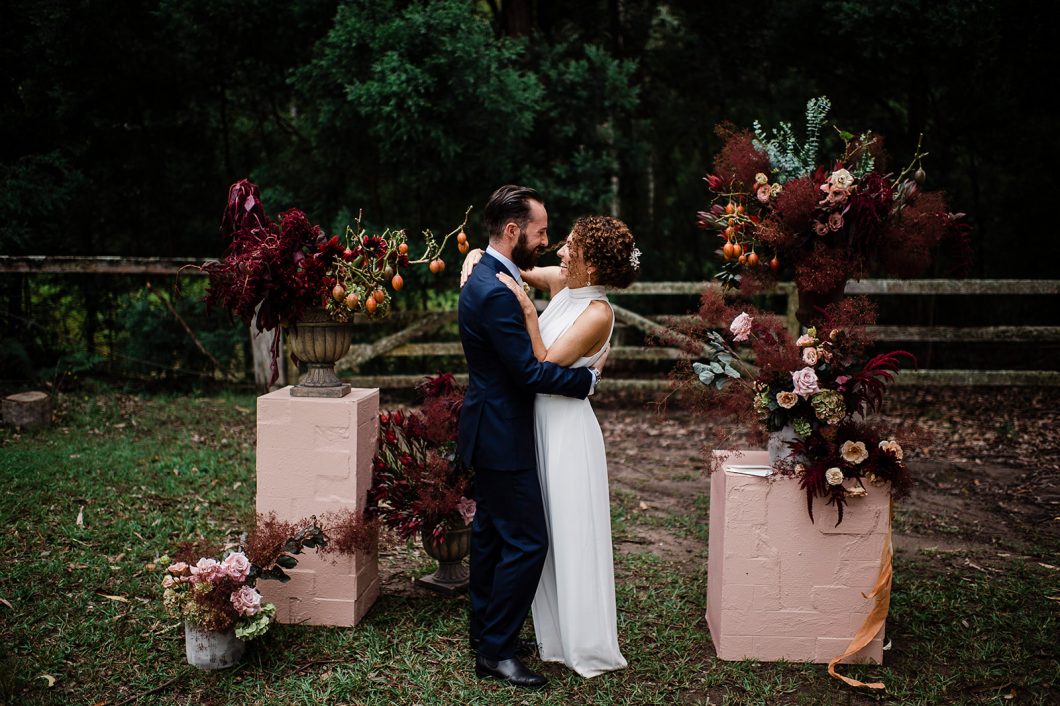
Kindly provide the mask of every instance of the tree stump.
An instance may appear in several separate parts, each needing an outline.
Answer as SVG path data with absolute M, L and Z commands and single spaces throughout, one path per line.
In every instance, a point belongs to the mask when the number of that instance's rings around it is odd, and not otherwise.
M 28 428 L 44 426 L 51 426 L 51 400 L 47 393 L 36 391 L 30 391 L 7 396 L 3 399 L 2 406 L 3 420 L 5 424 L 21 428 Z

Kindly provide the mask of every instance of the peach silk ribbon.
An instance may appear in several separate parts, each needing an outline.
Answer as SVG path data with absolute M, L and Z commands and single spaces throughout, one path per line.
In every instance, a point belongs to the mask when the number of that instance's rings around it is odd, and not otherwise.
M 889 609 L 893 573 L 891 528 L 893 524 L 893 499 L 889 505 L 888 529 L 881 556 L 881 569 L 875 586 L 869 594 L 862 594 L 866 599 L 875 597 L 875 603 L 871 611 L 843 653 L 831 660 L 828 665 L 828 672 L 831 676 L 839 679 L 851 686 L 883 690 L 886 686 L 881 682 L 866 683 L 838 674 L 835 669 L 838 662 L 862 649 L 871 642 L 884 626 Z

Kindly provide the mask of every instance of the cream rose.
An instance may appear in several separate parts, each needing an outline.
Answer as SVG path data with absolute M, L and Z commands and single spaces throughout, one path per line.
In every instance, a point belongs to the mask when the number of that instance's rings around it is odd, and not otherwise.
M 818 360 L 818 352 L 816 348 L 812 347 L 808 347 L 803 350 L 802 357 L 804 363 L 809 366 L 813 366 L 817 364 Z
M 903 451 L 901 446 L 893 439 L 887 439 L 889 440 L 884 440 L 879 443 L 879 447 L 880 449 L 893 455 L 896 459 L 901 460 L 903 459 Z
M 832 467 L 827 470 L 825 474 L 825 479 L 828 484 L 832 486 L 840 485 L 844 479 L 844 475 L 841 469 L 837 467 Z
M 864 443 L 860 441 L 848 441 L 842 444 L 840 451 L 842 458 L 849 463 L 854 464 L 859 464 L 868 458 L 868 454 L 867 449 Z
M 829 178 L 829 183 L 842 189 L 848 189 L 854 184 L 854 176 L 847 169 L 841 169 L 832 173 Z
M 777 393 L 776 398 L 778 405 L 786 409 L 791 409 L 798 403 L 798 395 L 790 391 L 782 391 Z
M 846 495 L 849 497 L 865 497 L 868 493 L 867 489 L 863 486 L 859 485 L 857 487 L 851 488 L 846 489 Z
M 768 178 L 766 174 L 760 172 L 755 174 L 755 181 L 756 185 L 764 185 L 768 183 Z

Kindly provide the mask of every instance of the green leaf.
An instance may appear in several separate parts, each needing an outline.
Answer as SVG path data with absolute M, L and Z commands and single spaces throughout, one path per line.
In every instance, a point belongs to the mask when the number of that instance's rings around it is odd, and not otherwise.
M 276 562 L 278 566 L 282 567 L 286 569 L 293 569 L 298 564 L 298 560 L 294 557 L 285 555 L 278 558 Z

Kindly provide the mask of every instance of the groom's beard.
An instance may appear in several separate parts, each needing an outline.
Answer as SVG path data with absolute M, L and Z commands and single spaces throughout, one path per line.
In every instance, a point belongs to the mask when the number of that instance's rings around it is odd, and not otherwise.
M 528 270 L 534 268 L 541 250 L 529 247 L 527 234 L 525 230 L 521 230 L 519 239 L 513 249 L 511 259 L 513 263 L 521 270 Z

